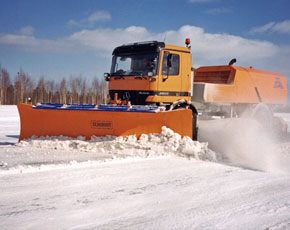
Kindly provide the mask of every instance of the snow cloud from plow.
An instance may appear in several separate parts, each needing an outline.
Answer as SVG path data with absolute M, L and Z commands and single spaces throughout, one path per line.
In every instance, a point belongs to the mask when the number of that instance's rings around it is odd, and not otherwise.
M 288 174 L 290 173 L 289 166 L 290 162 L 289 147 L 289 143 L 281 144 L 281 140 L 275 136 L 274 131 L 269 133 L 269 130 L 265 130 L 265 124 L 260 122 L 260 118 L 254 118 L 246 114 L 244 117 L 240 118 L 225 119 L 206 121 L 202 122 L 199 134 L 200 134 L 200 140 L 209 142 L 209 148 L 213 149 L 216 153 L 219 161 L 228 164 L 241 167 L 247 169 L 262 171 L 266 172 Z

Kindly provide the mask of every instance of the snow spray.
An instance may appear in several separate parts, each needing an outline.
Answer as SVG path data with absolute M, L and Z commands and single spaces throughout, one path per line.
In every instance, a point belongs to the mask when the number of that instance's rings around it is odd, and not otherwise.
M 272 121 L 267 114 L 256 116 L 246 114 L 248 115 L 243 115 L 239 118 L 233 118 L 216 120 L 200 121 L 199 140 L 202 141 L 207 141 L 209 144 L 209 148 L 215 151 L 219 160 L 228 164 L 251 169 L 279 173 L 290 173 L 290 161 L 289 148 L 283 147 L 283 143 L 277 137 L 276 132 L 272 131 L 270 127 L 273 127 Z

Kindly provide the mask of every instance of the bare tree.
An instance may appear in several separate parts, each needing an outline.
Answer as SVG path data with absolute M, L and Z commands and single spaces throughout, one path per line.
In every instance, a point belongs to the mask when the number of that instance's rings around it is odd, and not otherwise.
M 46 93 L 47 91 L 48 102 L 53 103 L 51 102 L 55 102 L 53 101 L 54 95 L 54 84 L 55 86 L 54 80 L 48 80 L 50 81 L 46 81 L 44 85 L 45 87 Z
M 90 88 L 91 94 L 90 93 L 91 100 L 91 104 L 97 104 L 97 97 L 98 91 L 100 87 L 99 81 L 96 76 L 95 76 L 92 81 L 92 84 Z
M 27 98 L 31 96 L 33 104 L 41 102 L 59 103 L 68 104 L 66 103 L 90 104 L 101 104 L 106 103 L 108 90 L 107 87 L 107 83 L 103 80 L 98 79 L 96 76 L 91 80 L 88 86 L 86 78 L 81 75 L 72 75 L 67 82 L 67 78 L 62 78 L 60 82 L 56 82 L 53 80 L 47 80 L 42 76 L 38 81 L 35 87 L 28 73 L 25 73 L 21 68 L 14 80 L 13 84 L 11 84 L 10 77 L 8 71 L 0 66 L 0 104 L 15 104 L 19 102 L 27 102 Z
M 107 104 L 108 87 L 106 81 L 103 79 L 101 82 L 101 89 L 100 91 L 101 95 L 100 99 L 101 98 L 100 102 L 103 103 Z
M 8 104 L 8 98 L 11 96 L 8 93 L 8 89 L 11 84 L 10 78 L 9 74 L 6 69 L 5 69 L 0 66 L 0 104 Z
M 27 102 L 27 98 L 33 96 L 33 83 L 29 75 L 26 73 L 25 73 L 21 68 L 19 73 L 18 71 L 18 75 L 15 77 L 14 86 L 14 101 L 15 103 L 20 102 Z
M 86 83 L 86 79 L 83 78 L 82 75 L 78 75 L 80 76 L 71 76 L 70 81 L 71 98 L 70 103 L 75 103 L 79 104 L 81 103 L 85 103 L 85 99 Z
M 32 98 L 33 92 L 33 82 L 32 82 L 30 77 L 27 73 L 23 73 L 22 76 L 21 80 L 22 82 L 22 101 L 27 103 L 27 99 L 30 98 Z
M 41 77 L 38 82 L 36 87 L 33 92 L 33 103 L 45 102 L 47 98 L 47 93 L 45 89 L 45 84 L 44 77 Z
M 59 89 L 60 99 L 60 103 L 62 103 L 66 104 L 67 102 L 66 95 L 67 97 L 67 92 L 66 79 L 64 78 L 62 78 Z
M 80 99 L 79 103 L 82 104 L 87 104 L 87 94 L 86 90 L 87 90 L 86 78 L 83 78 L 80 74 L 80 79 L 81 79 L 79 87 L 80 87 Z

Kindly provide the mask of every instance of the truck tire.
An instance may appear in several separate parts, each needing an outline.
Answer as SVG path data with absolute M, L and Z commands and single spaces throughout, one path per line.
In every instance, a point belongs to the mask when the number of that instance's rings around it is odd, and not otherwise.
M 197 110 L 194 105 L 190 102 L 183 99 L 177 101 L 172 104 L 171 105 L 169 109 L 170 110 L 183 109 L 187 108 L 192 110 L 192 139 L 196 141 L 198 138 L 198 114 Z

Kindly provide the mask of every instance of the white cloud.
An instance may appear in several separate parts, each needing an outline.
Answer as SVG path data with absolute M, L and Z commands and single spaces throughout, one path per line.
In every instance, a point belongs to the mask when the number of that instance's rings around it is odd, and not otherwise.
M 109 21 L 111 20 L 111 16 L 109 12 L 103 11 L 97 11 L 95 12 L 88 17 L 88 21 L 92 23 L 99 21 Z
M 270 42 L 265 41 L 261 41 L 251 40 L 240 37 L 227 34 L 216 34 L 206 33 L 202 28 L 191 26 L 183 26 L 177 31 L 172 31 L 167 34 L 168 42 L 175 44 L 183 45 L 184 38 L 187 37 L 191 38 L 192 51 L 196 65 L 206 65 L 227 64 L 230 59 L 234 58 L 238 58 L 238 63 L 242 63 L 246 64 L 255 62 L 256 60 L 269 58 L 277 54 L 279 47 Z
M 228 8 L 222 7 L 221 8 L 217 8 L 209 9 L 205 11 L 203 11 L 207 14 L 209 14 L 214 15 L 228 13 L 232 11 Z
M 251 30 L 252 33 L 262 33 L 271 32 L 275 32 L 283 34 L 290 34 L 290 20 L 284 20 L 286 21 L 278 22 L 271 22 L 259 27 L 256 27 Z
M 27 27 L 22 27 L 19 31 L 20 34 L 23 35 L 33 35 L 35 30 L 34 29 L 32 26 L 25 26 Z
M 227 34 L 214 34 L 206 33 L 202 28 L 193 26 L 186 25 L 181 27 L 178 31 L 166 31 L 162 33 L 151 33 L 143 27 L 132 26 L 125 29 L 107 29 L 85 30 L 75 33 L 68 38 L 70 40 L 86 46 L 95 50 L 105 50 L 112 51 L 113 48 L 119 45 L 138 41 L 161 40 L 166 36 L 166 42 L 171 44 L 184 45 L 184 40 L 187 36 L 191 38 L 193 51 L 198 52 L 199 56 L 209 59 L 216 60 L 227 57 L 238 56 L 244 56 L 248 59 L 252 59 L 271 56 L 277 52 L 278 47 L 269 42 L 251 40 L 240 37 Z
M 54 40 L 47 40 L 39 39 L 33 36 L 9 34 L 0 34 L 0 44 L 15 47 L 27 51 L 25 52 L 75 53 L 80 52 L 93 51 L 101 58 L 106 58 L 111 57 L 112 50 L 117 46 L 128 43 L 143 41 L 157 40 L 161 41 L 166 37 L 165 43 L 183 46 L 185 38 L 189 37 L 191 40 L 192 52 L 194 59 L 194 66 L 197 67 L 203 65 L 216 65 L 227 64 L 233 58 L 237 58 L 237 64 L 244 66 L 252 65 L 256 67 L 269 69 L 271 66 L 264 63 L 286 63 L 285 59 L 289 60 L 290 52 L 283 51 L 283 55 L 281 55 L 282 51 L 280 47 L 271 42 L 247 39 L 242 37 L 219 33 L 218 34 L 206 33 L 203 28 L 186 25 L 177 30 L 166 31 L 159 33 L 153 33 L 142 27 L 132 26 L 122 29 L 99 29 L 91 30 L 85 29 L 66 37 Z M 288 64 L 284 67 L 289 69 Z
M 275 24 L 274 22 L 271 22 L 267 24 L 262 26 L 253 28 L 251 31 L 253 33 L 264 33 L 271 29 Z
M 149 32 L 143 27 L 131 26 L 125 29 L 105 29 L 87 30 L 83 30 L 79 32 L 73 34 L 68 38 L 72 41 L 77 42 L 86 46 L 91 49 L 98 50 L 107 51 L 111 52 L 114 47 L 121 45 L 125 43 L 128 43 L 136 41 L 152 40 L 157 36 Z
M 290 20 L 285 20 L 285 21 L 277 23 L 273 26 L 273 30 L 277 32 L 282 33 L 289 34 L 290 32 Z
M 81 23 L 76 21 L 77 20 L 70 19 L 67 24 L 71 26 L 75 26 L 82 27 L 83 25 Z
M 265 59 L 275 56 L 279 51 L 279 47 L 271 42 L 252 40 L 227 34 L 216 34 L 206 33 L 202 28 L 188 25 L 181 27 L 178 31 L 167 31 L 160 33 L 151 33 L 146 28 L 133 26 L 123 29 L 107 29 L 85 30 L 72 34 L 67 40 L 80 45 L 85 46 L 90 50 L 95 50 L 98 55 L 105 56 L 110 56 L 114 47 L 124 44 L 139 41 L 144 41 L 157 40 L 162 41 L 166 36 L 166 43 L 184 46 L 184 39 L 187 37 L 191 38 L 192 44 L 192 51 L 197 65 L 222 64 L 226 64 L 231 59 L 235 57 L 240 62 L 249 65 L 258 60 Z
M 94 26 L 96 22 L 105 21 L 110 21 L 112 18 L 109 12 L 105 11 L 96 11 L 90 15 L 86 18 L 79 20 L 79 21 L 71 19 L 72 20 L 69 20 L 67 24 L 71 26 L 76 26 L 85 28 L 89 28 Z
M 12 47 L 18 48 L 27 52 L 38 52 L 59 53 L 70 53 L 77 52 L 82 50 L 84 49 L 79 46 L 79 43 L 77 47 L 72 41 L 70 41 L 66 38 L 55 40 L 47 40 L 35 38 L 34 36 L 26 35 L 7 34 L 4 34 L 0 35 L 0 44 L 5 45 Z

